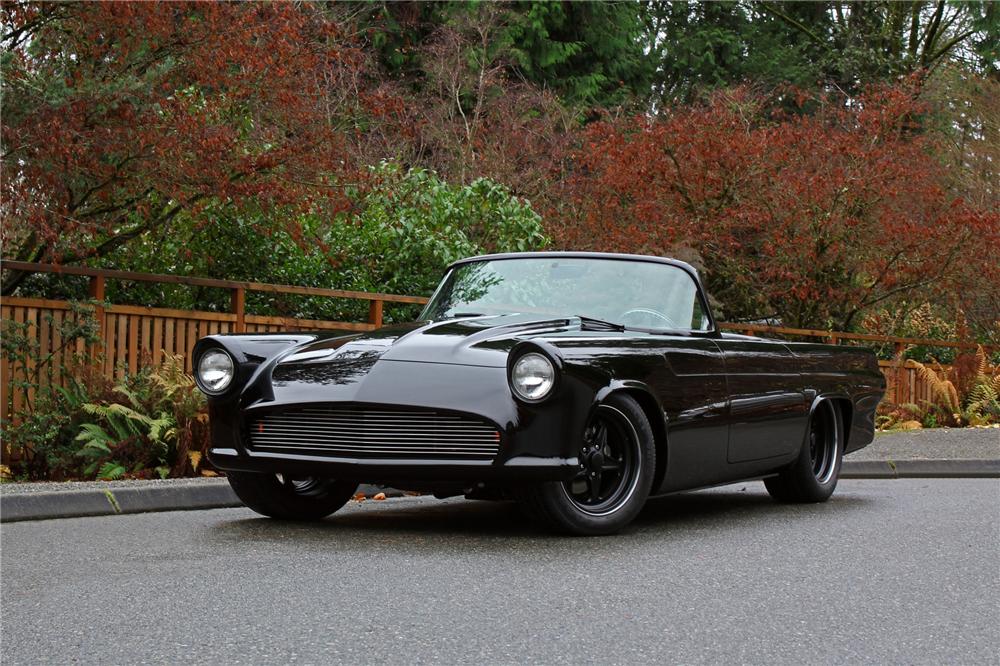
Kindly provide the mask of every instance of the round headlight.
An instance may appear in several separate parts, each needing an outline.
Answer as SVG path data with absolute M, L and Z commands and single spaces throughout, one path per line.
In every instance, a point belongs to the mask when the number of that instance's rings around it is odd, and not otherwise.
M 551 361 L 544 355 L 533 352 L 529 352 L 520 357 L 514 364 L 511 371 L 511 384 L 514 391 L 521 398 L 530 401 L 536 401 L 545 397 L 553 388 L 555 381 L 555 369 Z
M 203 390 L 210 393 L 221 393 L 228 387 L 234 376 L 235 365 L 231 356 L 227 353 L 219 349 L 212 349 L 203 354 L 198 364 L 198 378 Z

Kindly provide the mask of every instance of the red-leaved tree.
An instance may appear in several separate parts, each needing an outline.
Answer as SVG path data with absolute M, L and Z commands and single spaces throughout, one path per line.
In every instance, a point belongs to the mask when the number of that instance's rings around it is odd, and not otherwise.
M 923 109 L 907 86 L 872 92 L 850 105 L 826 103 L 810 114 L 777 113 L 761 97 L 744 88 L 717 94 L 707 104 L 681 108 L 655 120 L 643 117 L 590 125 L 574 161 L 575 170 L 565 183 L 564 205 L 550 214 L 558 244 L 568 247 L 673 253 L 694 252 L 700 257 L 709 288 L 730 320 L 778 319 L 791 326 L 850 329 L 865 311 L 903 297 L 942 291 L 957 299 L 971 292 L 999 291 L 1000 212 L 970 205 L 948 190 L 945 169 L 927 150 L 929 138 L 920 130 Z
M 307 208 L 318 204 L 338 206 L 337 181 L 348 163 L 343 137 L 359 115 L 384 103 L 377 94 L 358 88 L 361 58 L 350 42 L 319 9 L 287 3 L 3 3 L 3 42 L 2 175 L 3 256 L 8 259 L 71 262 L 107 253 L 131 239 L 169 224 L 181 210 L 197 213 L 200 207 L 250 204 L 259 207 Z M 12 270 L 5 277 L 3 293 L 11 293 L 24 275 Z

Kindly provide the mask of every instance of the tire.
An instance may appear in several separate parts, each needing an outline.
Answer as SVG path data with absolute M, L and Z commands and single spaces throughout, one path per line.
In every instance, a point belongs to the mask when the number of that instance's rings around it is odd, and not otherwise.
M 782 503 L 814 503 L 827 501 L 836 487 L 842 463 L 844 444 L 844 435 L 840 409 L 836 402 L 824 399 L 815 408 L 809 420 L 809 427 L 798 459 L 775 477 L 764 479 L 765 486 L 772 498 Z
M 579 475 L 568 482 L 549 482 L 516 490 L 515 497 L 527 514 L 557 532 L 583 536 L 604 535 L 618 532 L 632 521 L 642 509 L 651 490 L 656 464 L 656 449 L 651 427 L 643 411 L 635 400 L 624 394 L 612 394 L 605 402 L 599 405 L 587 425 L 579 453 L 581 463 Z
M 234 492 L 247 507 L 260 514 L 278 519 L 302 521 L 320 520 L 340 509 L 352 498 L 357 488 L 357 483 L 337 480 L 307 477 L 297 479 L 280 474 L 244 472 L 228 472 L 227 477 Z

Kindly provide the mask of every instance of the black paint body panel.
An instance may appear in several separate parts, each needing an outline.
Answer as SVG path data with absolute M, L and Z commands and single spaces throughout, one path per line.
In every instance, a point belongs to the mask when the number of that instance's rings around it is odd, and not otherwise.
M 587 419 L 596 405 L 612 391 L 628 391 L 639 400 L 658 435 L 657 493 L 772 475 L 797 458 L 807 430 L 811 410 L 819 398 L 841 399 L 848 433 L 846 453 L 864 447 L 873 440 L 875 410 L 886 384 L 871 351 L 828 345 L 789 343 L 710 332 L 669 335 L 649 332 L 589 330 L 578 318 L 540 319 L 538 315 L 497 315 L 390 326 L 368 334 L 336 335 L 321 333 L 209 336 L 195 346 L 195 360 L 209 347 L 224 347 L 240 366 L 236 378 L 227 393 L 209 398 L 212 434 L 211 461 L 220 469 L 295 473 L 424 488 L 455 483 L 468 488 L 478 483 L 503 485 L 572 478 L 578 467 L 577 453 Z M 492 424 L 500 434 L 500 453 L 493 460 L 350 458 L 253 451 L 248 446 L 247 425 L 261 414 L 310 404 L 385 409 L 426 409 L 445 414 L 466 415 Z M 507 383 L 508 358 L 514 348 L 533 348 L 551 357 L 559 370 L 554 393 L 537 405 L 516 400 Z

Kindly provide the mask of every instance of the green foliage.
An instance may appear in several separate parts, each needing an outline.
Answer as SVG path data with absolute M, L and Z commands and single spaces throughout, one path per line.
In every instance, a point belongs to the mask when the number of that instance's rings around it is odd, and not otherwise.
M 512 45 L 511 54 L 518 68 L 529 81 L 554 90 L 569 104 L 591 104 L 609 106 L 645 97 L 654 77 L 655 63 L 644 54 L 642 40 L 643 23 L 638 3 L 621 1 L 564 3 L 537 1 L 514 4 L 508 30 Z
M 752 26 L 749 15 L 741 4 L 734 2 L 712 2 L 695 4 L 651 2 L 645 5 L 648 29 L 647 39 L 651 46 L 651 59 L 659 62 L 659 71 L 653 94 L 659 104 L 690 100 L 701 90 L 714 88 L 739 82 L 748 72 L 747 43 L 755 40 L 749 36 Z M 775 76 L 786 79 L 789 74 L 774 72 Z M 774 58 L 769 55 L 766 59 L 787 61 L 787 58 Z
M 863 2 L 802 2 L 731 0 L 716 2 L 650 2 L 642 3 L 647 28 L 645 36 L 651 58 L 660 64 L 654 83 L 654 100 L 664 105 L 676 100 L 689 101 L 705 90 L 746 82 L 769 85 L 788 83 L 805 88 L 832 87 L 854 95 L 873 83 L 888 82 L 925 69 L 934 70 L 943 60 L 963 59 L 969 68 L 986 74 L 996 71 L 996 46 L 1000 41 L 1000 12 L 992 2 L 897 2 L 882 0 Z
M 16 475 L 31 479 L 52 479 L 75 478 L 80 475 L 79 444 L 74 439 L 81 426 L 88 418 L 83 406 L 95 397 L 111 391 L 109 382 L 97 371 L 87 366 L 76 366 L 75 369 L 65 368 L 64 373 L 76 372 L 79 376 L 69 378 L 66 386 L 40 386 L 35 388 L 35 398 L 30 409 L 21 412 L 17 423 L 5 421 L 3 430 L 4 452 L 5 460 L 11 460 L 10 466 Z
M 33 321 L 21 322 L 5 319 L 0 330 L 0 348 L 4 357 L 11 365 L 12 370 L 7 388 L 8 402 L 3 407 L 4 414 L 12 413 L 15 394 L 25 395 L 30 391 L 34 391 L 42 385 L 51 383 L 55 362 L 68 351 L 75 348 L 77 341 L 82 341 L 86 346 L 100 341 L 99 323 L 94 313 L 94 307 L 104 304 L 93 300 L 69 301 L 69 313 L 57 323 L 51 314 L 44 315 L 44 321 L 55 330 L 61 340 L 60 346 L 42 353 L 38 337 L 32 331 L 39 324 Z M 70 361 L 75 360 L 75 355 L 70 354 Z
M 197 472 L 207 444 L 207 415 L 203 395 L 197 390 L 192 378 L 184 373 L 182 356 L 167 356 L 163 365 L 128 375 L 123 383 L 114 388 L 115 398 L 83 405 L 83 410 L 97 421 L 82 424 L 75 439 L 82 444 L 78 455 L 86 462 L 82 472 L 86 477 L 113 478 L 108 473 L 145 477 L 155 474 L 162 478 L 172 472 L 176 476 Z
M 104 376 L 101 368 L 87 365 L 65 367 L 66 386 L 38 387 L 32 411 L 21 414 L 17 425 L 4 424 L 5 460 L 9 460 L 12 474 L 22 478 L 51 480 L 89 478 L 110 479 L 126 476 L 137 478 L 180 476 L 201 472 L 200 464 L 208 444 L 207 411 L 202 394 L 197 389 L 192 378 L 184 372 L 183 358 L 169 355 L 162 366 L 125 374 L 123 381 L 114 387 Z
M 975 31 L 971 38 L 971 49 L 974 56 L 974 67 L 995 80 L 1000 74 L 1000 3 L 981 0 L 977 2 L 968 2 L 967 8 L 971 16 L 971 27 Z
M 975 375 L 966 394 L 964 407 L 967 420 L 975 424 L 1000 423 L 1000 366 L 996 366 L 991 369 L 989 365 L 989 360 L 983 348 L 979 347 L 977 351 Z
M 936 306 L 928 302 L 920 303 L 912 303 L 902 298 L 889 305 L 875 309 L 866 315 L 861 323 L 861 327 L 865 332 L 889 336 L 935 340 L 954 340 L 962 334 L 962 326 L 956 324 L 954 312 L 943 306 Z M 908 345 L 900 358 L 921 361 L 933 358 L 942 363 L 950 363 L 955 360 L 957 349 L 947 347 L 930 347 L 922 345 Z M 896 358 L 896 351 L 893 344 L 889 343 L 871 345 L 881 359 L 887 360 Z
M 324 240 L 329 246 L 342 248 L 342 253 L 353 261 L 356 272 L 351 278 L 352 288 L 370 291 L 386 291 L 394 293 L 429 294 L 437 284 L 445 265 L 463 257 L 483 253 L 535 250 L 548 244 L 539 217 L 527 202 L 511 196 L 507 188 L 482 177 L 465 186 L 449 185 L 430 171 L 419 169 L 405 171 L 392 163 L 383 163 L 373 171 L 379 184 L 360 201 L 361 209 L 353 223 L 330 225 Z
M 491 31 L 487 54 L 468 54 L 472 57 L 504 62 L 510 79 L 525 80 L 555 92 L 568 104 L 616 105 L 634 99 L 645 99 L 655 74 L 656 63 L 644 54 L 643 19 L 640 3 L 616 0 L 601 2 L 555 2 L 540 0 L 500 3 L 462 1 L 426 3 L 357 3 L 361 26 L 381 64 L 392 78 L 402 78 L 418 91 L 426 84 L 426 55 L 420 49 L 437 31 L 459 25 L 483 25 L 483 14 L 492 13 L 497 30 Z M 481 49 L 480 45 L 470 45 L 470 51 Z
M 0 421 L 4 462 L 16 455 L 18 462 L 12 468 L 18 475 L 33 478 L 59 477 L 73 474 L 75 448 L 72 438 L 82 419 L 82 406 L 88 399 L 88 385 L 98 392 L 104 381 L 97 376 L 87 383 L 70 378 L 65 388 L 54 381 L 55 364 L 63 364 L 62 373 L 67 375 L 75 367 L 83 368 L 84 358 L 69 351 L 74 350 L 79 341 L 88 346 L 100 340 L 98 323 L 94 314 L 95 301 L 71 302 L 68 314 L 57 323 L 51 315 L 45 315 L 48 325 L 52 327 L 62 341 L 60 346 L 43 354 L 37 336 L 30 333 L 35 323 L 3 320 L 0 341 L 4 359 L 12 365 L 7 386 L 7 404 L 3 405 L 3 417 Z M 13 414 L 14 396 L 19 394 L 26 407 L 21 412 L 16 426 L 8 417 Z M 33 394 L 33 400 L 26 399 Z
M 215 219 L 204 225 L 184 216 L 168 231 L 143 238 L 100 261 L 97 265 L 130 270 L 363 291 L 429 296 L 448 263 L 465 256 L 489 252 L 519 251 L 543 248 L 548 242 L 539 216 L 527 201 L 513 196 L 507 188 L 483 177 L 463 186 L 449 183 L 424 168 L 405 170 L 393 163 L 384 163 L 371 169 L 365 184 L 348 192 L 353 209 L 329 219 L 318 214 L 285 219 L 272 215 L 253 217 L 222 207 L 204 212 Z M 109 302 L 226 312 L 231 305 L 226 290 L 111 281 L 106 291 Z M 246 295 L 248 313 L 344 321 L 363 320 L 367 315 L 367 303 L 360 301 L 251 292 Z M 51 298 L 65 291 L 67 285 L 56 277 L 39 276 L 24 293 Z M 386 308 L 387 321 L 415 316 L 416 308 Z
M 83 444 L 79 454 L 87 463 L 82 472 L 87 478 L 96 474 L 98 479 L 109 480 L 122 477 L 129 470 L 120 460 L 125 460 L 131 464 L 132 471 L 138 473 L 150 467 L 165 466 L 176 437 L 176 423 L 171 413 L 162 410 L 154 417 L 135 410 L 144 408 L 135 394 L 123 385 L 114 389 L 128 400 L 132 406 L 116 403 L 108 405 L 86 404 L 82 407 L 86 413 L 97 418 L 98 423 L 84 423 L 75 439 Z
M 97 474 L 97 479 L 102 480 L 115 480 L 123 477 L 127 471 L 122 465 L 112 462 L 108 462 L 103 464 L 102 464 Z

